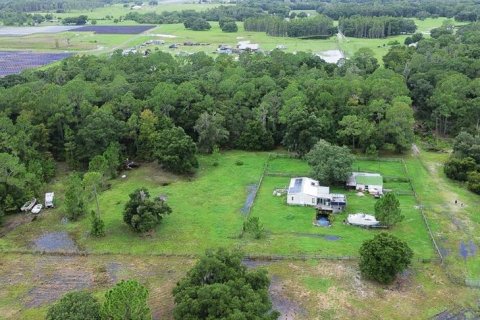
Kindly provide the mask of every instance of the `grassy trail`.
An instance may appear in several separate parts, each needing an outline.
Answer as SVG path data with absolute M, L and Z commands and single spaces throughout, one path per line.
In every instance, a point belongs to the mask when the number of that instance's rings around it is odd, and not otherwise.
M 408 160 L 409 169 L 418 178 L 414 180 L 414 186 L 424 207 L 426 215 L 432 224 L 433 235 L 439 244 L 442 254 L 445 258 L 447 270 L 453 277 L 463 278 L 480 279 L 480 258 L 477 252 L 479 241 L 480 222 L 476 210 L 480 204 L 478 196 L 468 191 L 465 186 L 450 180 L 443 174 L 443 164 L 449 154 L 439 154 L 421 151 L 415 154 L 413 158 Z

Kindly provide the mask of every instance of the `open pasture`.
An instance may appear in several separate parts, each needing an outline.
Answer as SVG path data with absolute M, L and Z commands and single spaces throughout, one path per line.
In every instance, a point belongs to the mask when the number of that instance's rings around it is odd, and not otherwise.
M 200 170 L 195 178 L 184 178 L 165 173 L 154 165 L 145 165 L 139 169 L 127 172 L 128 178 L 112 180 L 112 188 L 102 193 L 99 198 L 102 217 L 105 221 L 107 233 L 105 238 L 96 239 L 88 235 L 91 220 L 84 218 L 78 222 L 60 224 L 63 214 L 61 205 L 53 211 L 47 211 L 44 217 L 35 223 L 35 229 L 30 225 L 21 226 L 4 238 L 4 246 L 31 248 L 36 239 L 50 232 L 68 232 L 81 250 L 92 252 L 177 254 L 196 255 L 211 247 L 224 246 L 242 248 L 246 253 L 254 255 L 320 255 L 337 257 L 346 256 L 356 257 L 362 241 L 371 238 L 379 230 L 368 230 L 342 224 L 348 213 L 372 213 L 376 199 L 370 196 L 361 197 L 340 187 L 332 190 L 339 193 L 346 193 L 348 204 L 346 212 L 336 216 L 333 226 L 326 228 L 312 226 L 315 210 L 309 207 L 287 206 L 285 198 L 272 196 L 273 189 L 289 184 L 289 176 L 308 175 L 308 168 L 305 162 L 297 159 L 281 158 L 271 160 L 250 214 L 259 217 L 267 231 L 267 239 L 259 240 L 239 237 L 251 197 L 252 187 L 258 183 L 268 158 L 268 153 L 226 152 L 221 155 L 218 166 L 212 166 L 212 157 L 202 157 Z M 142 185 L 150 189 L 152 195 L 164 195 L 174 212 L 165 218 L 155 232 L 146 236 L 134 234 L 123 221 L 122 213 L 129 194 Z M 402 192 L 399 196 L 405 220 L 390 231 L 408 241 L 419 258 L 433 258 L 433 250 L 412 194 Z M 400 162 L 362 161 L 356 163 L 360 168 L 371 169 L 386 175 L 405 177 Z M 408 183 L 397 182 L 393 189 L 408 190 Z M 273 176 L 268 172 L 283 172 L 288 176 Z M 61 184 L 54 191 L 61 195 Z M 236 165 L 239 160 L 244 165 Z
M 376 199 L 369 195 L 360 196 L 357 192 L 347 190 L 342 187 L 331 188 L 331 192 L 347 194 L 347 207 L 344 213 L 335 215 L 335 220 L 331 227 L 318 227 L 313 224 L 315 217 L 315 209 L 311 207 L 293 206 L 287 205 L 285 196 L 277 197 L 272 194 L 276 188 L 287 188 L 291 177 L 308 175 L 309 169 L 307 164 L 303 160 L 280 157 L 270 160 L 267 172 L 252 210 L 252 215 L 259 217 L 270 235 L 266 241 L 251 242 L 247 246 L 249 252 L 256 252 L 268 249 L 277 254 L 289 254 L 293 252 L 301 254 L 317 255 L 331 257 L 340 257 L 344 256 L 355 257 L 362 242 L 371 238 L 374 234 L 386 230 L 364 229 L 342 223 L 350 213 L 364 213 L 373 214 Z M 384 176 L 385 186 L 398 194 L 402 212 L 405 217 L 404 221 L 388 231 L 407 241 L 414 251 L 417 259 L 430 259 L 435 257 L 431 242 L 423 222 L 401 161 L 383 161 L 357 160 L 352 169 L 367 172 L 377 172 Z

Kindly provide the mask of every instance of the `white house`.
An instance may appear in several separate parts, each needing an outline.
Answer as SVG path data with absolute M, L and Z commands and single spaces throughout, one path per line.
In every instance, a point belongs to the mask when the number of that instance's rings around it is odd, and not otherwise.
M 346 197 L 342 194 L 331 194 L 329 187 L 320 186 L 319 182 L 307 177 L 297 177 L 291 179 L 287 194 L 287 204 L 293 205 L 314 206 L 326 211 L 340 212 L 346 207 Z
M 365 191 L 374 194 L 383 194 L 383 178 L 380 174 L 376 173 L 352 172 L 346 183 L 347 187 L 354 188 L 359 191 Z

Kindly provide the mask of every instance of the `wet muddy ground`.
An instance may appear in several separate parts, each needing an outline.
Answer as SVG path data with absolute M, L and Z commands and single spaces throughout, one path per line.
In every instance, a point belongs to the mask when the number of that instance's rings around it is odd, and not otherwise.
M 37 238 L 33 242 L 33 249 L 37 251 L 50 252 L 78 252 L 79 250 L 72 237 L 66 232 L 50 232 L 44 234 Z

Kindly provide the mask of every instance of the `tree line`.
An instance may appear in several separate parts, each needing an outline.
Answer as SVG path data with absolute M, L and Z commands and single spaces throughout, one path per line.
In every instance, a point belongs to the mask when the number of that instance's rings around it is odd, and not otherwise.
M 320 2 L 316 10 L 320 13 L 324 14 L 336 20 L 342 17 L 349 17 L 357 15 L 364 16 L 387 16 L 424 19 L 427 18 L 444 17 L 455 18 L 460 21 L 475 21 L 480 13 L 480 9 L 477 2 L 473 0 L 461 0 L 457 1 L 439 0 L 441 1 L 430 0 L 414 1 L 416 0 L 393 1 L 384 1 L 380 2 L 371 0 L 362 1 L 354 0 L 353 1 L 331 2 Z
M 244 23 L 244 27 L 246 31 L 266 32 L 269 36 L 286 37 L 320 37 L 327 38 L 336 33 L 336 29 L 334 26 L 333 20 L 325 16 L 321 15 L 310 18 L 296 19 L 286 20 L 283 18 L 264 15 L 265 16 L 254 17 L 245 19 Z
M 363 38 L 383 38 L 395 35 L 414 33 L 417 28 L 414 21 L 410 19 L 391 17 L 384 16 L 378 17 L 366 17 L 357 15 L 345 18 L 343 16 L 339 21 L 339 29 L 345 36 Z

